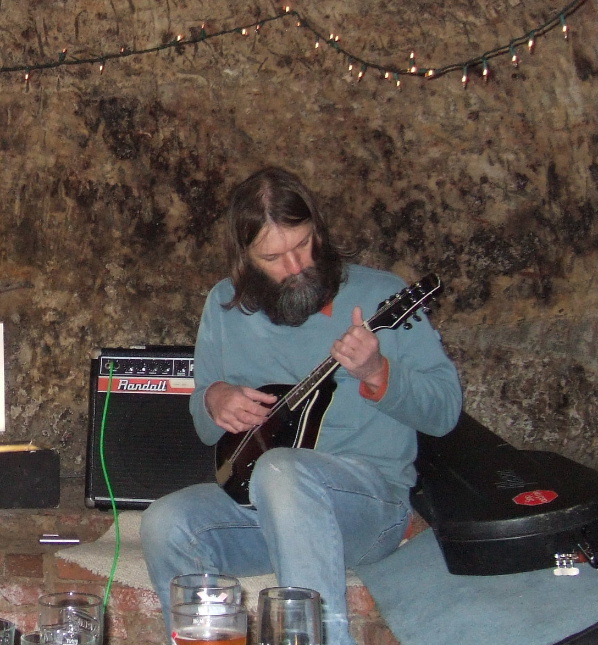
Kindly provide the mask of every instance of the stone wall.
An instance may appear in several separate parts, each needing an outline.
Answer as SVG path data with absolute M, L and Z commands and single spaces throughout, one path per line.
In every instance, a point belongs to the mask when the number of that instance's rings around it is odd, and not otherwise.
M 519 47 L 520 66 L 513 67 L 509 50 L 490 59 L 490 80 L 484 83 L 481 64 L 468 69 L 469 82 L 464 90 L 460 63 L 500 47 L 560 14 L 559 2 L 487 0 L 415 3 L 305 0 L 296 8 L 313 29 L 298 25 L 295 15 L 266 22 L 283 9 L 273 2 L 94 0 L 51 2 L 7 0 L 0 14 L 0 320 L 5 322 L 8 441 L 29 439 L 60 450 L 64 474 L 81 475 L 85 467 L 89 361 L 95 348 L 147 344 L 192 344 L 207 290 L 226 273 L 222 252 L 222 218 L 231 186 L 265 164 L 278 164 L 296 172 L 317 192 L 338 234 L 362 249 L 362 263 L 398 272 L 409 281 L 435 270 L 446 284 L 441 306 L 433 319 L 462 375 L 466 409 L 518 446 L 552 449 L 594 466 L 598 457 L 596 374 L 597 111 L 598 27 L 595 2 L 586 1 L 565 19 L 571 33 L 566 41 L 559 26 L 538 37 L 533 55 Z M 440 68 L 456 62 L 455 71 L 433 78 L 402 76 L 384 80 L 376 66 L 406 69 L 412 49 L 419 67 Z M 164 44 L 162 51 L 106 59 L 103 73 L 98 62 L 102 55 L 148 48 Z M 6 68 L 64 61 L 70 64 L 53 67 L 7 72 Z M 171 45 L 179 35 L 195 38 L 208 35 L 201 43 Z M 258 31 L 235 29 L 264 20 Z M 325 42 L 331 33 L 341 37 L 334 47 Z M 316 49 L 314 30 L 324 35 Z

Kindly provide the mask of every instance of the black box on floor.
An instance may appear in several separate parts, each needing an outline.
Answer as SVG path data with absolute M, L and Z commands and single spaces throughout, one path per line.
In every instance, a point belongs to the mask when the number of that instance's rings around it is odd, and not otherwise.
M 413 506 L 433 528 L 451 573 L 462 575 L 500 575 L 553 567 L 566 567 L 587 559 L 595 565 L 598 558 L 598 472 L 554 452 L 517 449 L 464 412 L 456 428 L 446 436 L 434 437 L 421 434 L 418 438 L 419 450 L 416 465 L 420 481 L 412 496 Z
M 60 457 L 56 451 L 47 449 L 29 449 L 4 452 L 0 452 L 0 508 L 24 509 L 29 508 L 53 508 L 58 506 L 60 501 Z

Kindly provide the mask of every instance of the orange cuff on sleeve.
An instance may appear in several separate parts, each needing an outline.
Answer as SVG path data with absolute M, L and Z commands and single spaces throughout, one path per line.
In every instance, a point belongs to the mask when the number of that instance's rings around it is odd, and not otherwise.
M 374 391 L 362 381 L 360 383 L 359 392 L 362 397 L 375 402 L 379 402 L 384 396 L 388 388 L 389 371 L 390 369 L 389 363 L 386 357 L 383 357 L 384 361 L 384 366 L 383 383 Z

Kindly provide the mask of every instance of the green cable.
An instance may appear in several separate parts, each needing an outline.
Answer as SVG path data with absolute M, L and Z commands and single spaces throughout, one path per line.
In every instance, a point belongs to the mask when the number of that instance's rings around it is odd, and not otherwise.
M 100 459 L 103 472 L 111 503 L 114 521 L 116 541 L 114 557 L 104 596 L 104 612 L 106 612 L 110 592 L 120 553 L 120 531 L 118 514 L 112 489 L 105 462 L 104 447 L 104 434 L 108 409 L 112 386 L 114 365 L 113 361 L 109 361 L 109 375 L 108 384 L 102 419 L 100 437 Z

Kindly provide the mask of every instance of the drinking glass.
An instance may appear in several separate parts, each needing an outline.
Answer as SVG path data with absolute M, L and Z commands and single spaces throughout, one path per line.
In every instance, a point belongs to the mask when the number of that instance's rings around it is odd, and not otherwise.
M 295 587 L 274 587 L 261 590 L 258 599 L 257 630 L 257 641 L 259 645 L 322 645 L 322 636 L 321 600 L 319 593 L 311 589 Z
M 247 637 L 247 615 L 246 610 L 242 605 L 223 603 L 214 603 L 188 603 L 175 605 L 171 607 L 172 645 L 246 645 Z
M 42 634 L 44 641 L 52 644 L 63 645 L 77 644 L 81 641 L 89 640 L 90 645 L 101 645 L 103 638 L 103 608 L 102 599 L 94 594 L 70 591 L 43 595 L 39 600 L 39 630 Z
M 208 602 L 214 602 L 232 604 L 241 604 L 241 587 L 238 579 L 227 574 L 205 573 L 192 573 L 175 576 L 171 581 L 170 590 L 171 606 L 182 604 Z
M 0 619 L 0 645 L 13 645 L 14 643 L 15 625 L 10 620 Z

